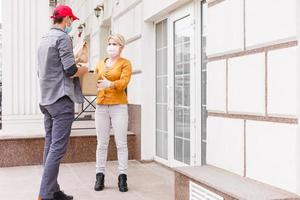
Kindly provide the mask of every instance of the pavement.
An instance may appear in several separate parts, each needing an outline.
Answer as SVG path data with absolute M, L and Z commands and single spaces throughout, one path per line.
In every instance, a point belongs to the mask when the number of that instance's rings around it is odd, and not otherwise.
M 120 193 L 117 186 L 118 166 L 117 161 L 112 161 L 107 163 L 105 183 L 106 188 L 103 191 L 97 192 L 93 190 L 95 178 L 95 163 L 82 163 L 62 164 L 60 170 L 59 179 L 59 183 L 61 187 L 66 193 L 74 196 L 74 200 L 160 200 L 174 200 L 174 173 L 173 171 L 154 162 L 148 163 L 141 163 L 137 161 L 129 161 L 128 180 L 129 191 L 126 193 Z M 19 167 L 0 168 L 0 200 L 35 200 L 37 199 L 41 176 L 43 170 L 42 166 L 23 166 Z

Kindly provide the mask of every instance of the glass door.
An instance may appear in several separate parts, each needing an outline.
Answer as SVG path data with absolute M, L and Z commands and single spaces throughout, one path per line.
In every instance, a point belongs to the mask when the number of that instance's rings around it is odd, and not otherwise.
M 190 165 L 192 157 L 192 139 L 191 135 L 194 134 L 194 128 L 191 123 L 194 117 L 192 112 L 193 106 L 193 95 L 196 91 L 193 91 L 193 77 L 191 73 L 194 67 L 193 54 L 194 56 L 193 47 L 193 37 L 194 33 L 193 24 L 193 17 L 191 12 L 188 12 L 192 9 L 187 9 L 179 13 L 176 13 L 173 17 L 172 25 L 173 31 L 173 67 L 174 95 L 174 128 L 173 143 L 174 153 L 173 164 L 178 165 L 183 164 Z
M 193 2 L 171 13 L 165 20 L 156 23 L 156 113 L 156 160 L 164 163 L 172 167 L 174 167 L 194 164 L 195 147 L 194 143 L 195 139 L 195 97 L 196 93 L 195 88 L 195 69 L 194 36 L 195 32 L 194 27 Z
M 167 38 L 168 34 L 167 19 L 166 19 L 156 24 L 156 156 L 165 160 L 168 160 L 168 97 L 168 60 L 167 62 L 168 56 L 168 42 Z
M 174 96 L 175 103 L 174 108 L 175 109 L 174 116 L 175 120 L 174 121 L 175 131 L 174 140 L 174 148 L 175 150 L 174 159 L 183 163 L 190 164 L 190 124 L 190 84 L 190 34 L 188 30 L 190 29 L 190 16 L 185 16 L 185 17 L 174 22 L 174 42 L 173 40 L 174 48 L 174 87 L 175 85 Z

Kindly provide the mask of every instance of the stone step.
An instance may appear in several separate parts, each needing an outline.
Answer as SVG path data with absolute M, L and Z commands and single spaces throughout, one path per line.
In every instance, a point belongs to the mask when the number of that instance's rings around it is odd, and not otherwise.
M 26 134 L 20 135 L 6 134 L 2 134 L 0 137 L 0 167 L 24 166 L 27 165 L 37 165 L 42 163 L 43 152 L 44 146 L 44 139 L 43 135 L 39 134 L 31 135 L 26 137 Z M 96 137 L 95 130 L 76 130 L 72 131 L 68 148 L 66 155 L 64 157 L 62 162 L 66 163 L 89 162 L 94 162 L 96 159 L 96 148 L 97 142 Z M 131 161 L 137 159 L 136 155 L 138 154 L 136 146 L 136 135 L 132 132 L 128 132 L 127 138 L 128 140 L 128 147 L 129 153 L 128 157 Z M 110 134 L 110 140 L 108 150 L 108 160 L 117 160 L 117 152 L 116 145 L 114 139 L 114 135 Z
M 204 191 L 208 191 L 213 193 L 210 195 L 217 195 L 221 197 L 218 199 L 230 200 L 236 200 L 240 199 L 247 200 L 257 200 L 294 199 L 300 199 L 300 197 L 296 195 L 286 191 L 255 181 L 251 179 L 242 177 L 224 170 L 211 166 L 193 166 L 189 167 L 181 167 L 175 169 L 175 200 L 190 200 L 190 183 L 194 183 L 197 189 L 204 189 Z M 208 199 L 206 198 L 193 198 L 196 199 Z M 210 199 L 217 199 L 219 198 L 207 198 Z

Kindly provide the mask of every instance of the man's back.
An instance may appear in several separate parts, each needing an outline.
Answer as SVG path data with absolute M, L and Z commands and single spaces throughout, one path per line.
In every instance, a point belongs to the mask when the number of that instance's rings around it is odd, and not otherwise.
M 71 79 L 65 72 L 68 68 L 72 67 L 75 63 L 73 52 L 71 39 L 64 31 L 58 28 L 51 28 L 49 32 L 42 38 L 38 50 L 38 74 L 40 83 L 41 95 L 40 105 L 48 105 L 52 104 L 62 97 L 67 95 L 71 98 L 73 102 L 81 103 L 83 99 L 78 78 Z

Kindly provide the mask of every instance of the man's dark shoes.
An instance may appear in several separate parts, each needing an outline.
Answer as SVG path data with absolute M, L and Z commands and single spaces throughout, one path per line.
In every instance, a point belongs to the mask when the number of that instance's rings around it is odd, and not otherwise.
M 58 191 L 60 192 L 55 192 L 53 196 L 54 198 L 54 200 L 73 200 L 73 196 L 70 196 L 66 194 L 62 191 Z
M 40 197 L 38 197 L 38 200 L 55 200 L 53 199 L 43 199 Z
M 100 191 L 104 189 L 104 181 L 105 175 L 102 173 L 97 173 L 96 176 L 96 180 L 94 189 L 96 190 L 94 191 Z
M 118 183 L 119 191 L 122 192 L 126 192 L 128 191 L 127 180 L 127 175 L 125 174 L 120 174 L 118 178 Z

